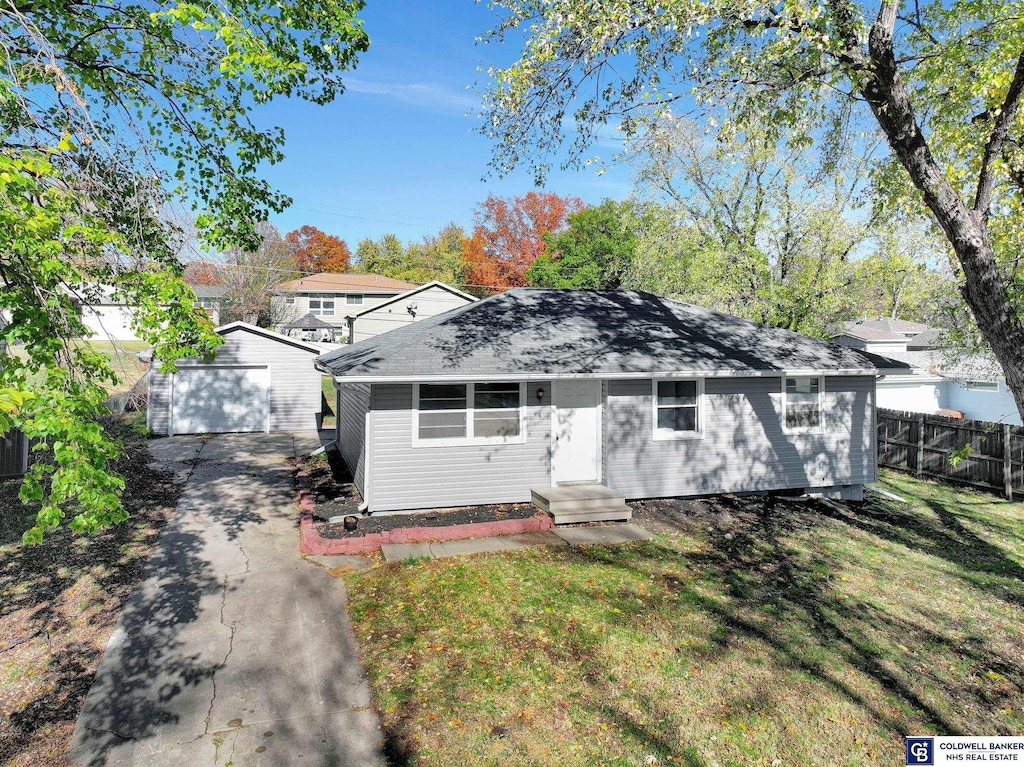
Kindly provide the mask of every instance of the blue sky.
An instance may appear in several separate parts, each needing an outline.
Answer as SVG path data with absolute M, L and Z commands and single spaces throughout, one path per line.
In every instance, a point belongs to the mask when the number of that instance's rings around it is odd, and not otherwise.
M 474 132 L 479 101 L 471 86 L 485 75 L 476 68 L 511 62 L 519 52 L 511 47 L 479 44 L 474 41 L 498 18 L 482 4 L 467 0 L 438 0 L 431 2 L 404 0 L 369 0 L 362 16 L 372 44 L 346 79 L 347 91 L 328 106 L 319 106 L 296 100 L 280 100 L 262 109 L 257 118 L 263 126 L 280 125 L 286 132 L 285 161 L 264 170 L 265 179 L 295 200 L 291 209 L 271 219 L 283 233 L 307 223 L 345 239 L 354 250 L 358 240 L 391 232 L 408 242 L 436 232 L 451 221 L 470 228 L 474 206 L 491 194 L 503 197 L 522 194 L 534 188 L 532 175 L 524 170 L 503 178 L 485 177 L 492 146 L 489 140 Z M 599 176 L 595 170 L 553 171 L 545 188 L 560 194 L 576 194 L 589 203 L 628 195 L 631 184 L 630 169 L 620 165 Z M 609 160 L 615 149 L 597 146 L 593 153 Z

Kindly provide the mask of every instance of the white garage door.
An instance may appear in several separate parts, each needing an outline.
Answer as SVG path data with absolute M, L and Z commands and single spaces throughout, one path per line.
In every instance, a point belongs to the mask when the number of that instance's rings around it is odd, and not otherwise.
M 263 432 L 268 430 L 270 370 L 268 366 L 208 366 L 192 368 L 182 366 L 172 378 L 171 413 L 171 434 L 242 432 Z

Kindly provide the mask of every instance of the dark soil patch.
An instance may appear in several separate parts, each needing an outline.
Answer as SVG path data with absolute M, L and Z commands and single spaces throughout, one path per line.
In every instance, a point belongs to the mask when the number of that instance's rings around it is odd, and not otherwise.
M 814 506 L 814 502 L 801 502 L 770 495 L 720 495 L 690 499 L 668 498 L 633 501 L 628 504 L 633 510 L 633 521 L 651 531 L 675 535 L 692 535 L 707 532 L 709 528 L 725 533 L 732 529 L 747 529 L 767 515 L 784 512 L 789 519 Z
M 127 481 L 123 500 L 131 518 L 114 528 L 92 536 L 75 536 L 65 529 L 49 533 L 41 546 L 21 546 L 20 534 L 31 525 L 37 508 L 23 506 L 17 499 L 19 480 L 0 481 L 0 765 L 68 765 L 67 753 L 75 721 L 124 602 L 141 576 L 158 534 L 174 510 L 181 489 L 172 483 L 173 474 L 148 469 L 147 439 L 133 427 L 140 415 L 134 414 L 110 427 L 125 444 L 125 454 L 114 467 Z
M 391 514 L 358 518 L 358 528 L 354 531 L 346 531 L 341 523 L 326 523 L 317 527 L 322 538 L 340 538 L 357 537 L 402 528 L 420 528 L 443 527 L 462 524 L 488 522 L 516 519 L 525 519 L 535 516 L 538 512 L 537 508 L 531 504 L 494 504 L 483 506 L 471 506 L 425 511 L 406 514 Z

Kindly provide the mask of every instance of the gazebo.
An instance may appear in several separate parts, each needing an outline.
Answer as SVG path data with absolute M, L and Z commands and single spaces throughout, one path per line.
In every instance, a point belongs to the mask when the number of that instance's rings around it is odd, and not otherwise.
M 320 341 L 333 342 L 335 331 L 342 330 L 310 313 L 299 319 L 282 325 L 280 330 L 286 335 L 309 341 Z

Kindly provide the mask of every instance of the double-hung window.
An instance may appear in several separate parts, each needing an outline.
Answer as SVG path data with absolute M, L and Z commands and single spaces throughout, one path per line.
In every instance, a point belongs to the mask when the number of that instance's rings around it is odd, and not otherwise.
M 311 294 L 309 298 L 309 313 L 315 316 L 333 316 L 335 312 L 335 303 L 333 295 L 329 294 Z
M 702 380 L 654 380 L 653 384 L 654 428 L 654 436 L 656 440 L 689 438 L 701 436 L 703 427 L 701 408 Z
M 785 425 L 787 429 L 796 430 L 816 430 L 821 428 L 821 403 L 822 379 L 818 377 L 786 377 L 785 382 Z
M 415 386 L 414 410 L 416 418 L 414 443 L 422 445 L 440 445 L 449 444 L 521 442 L 524 436 L 523 421 L 523 410 L 525 402 L 525 384 L 514 382 L 495 383 L 437 384 L 420 384 Z

